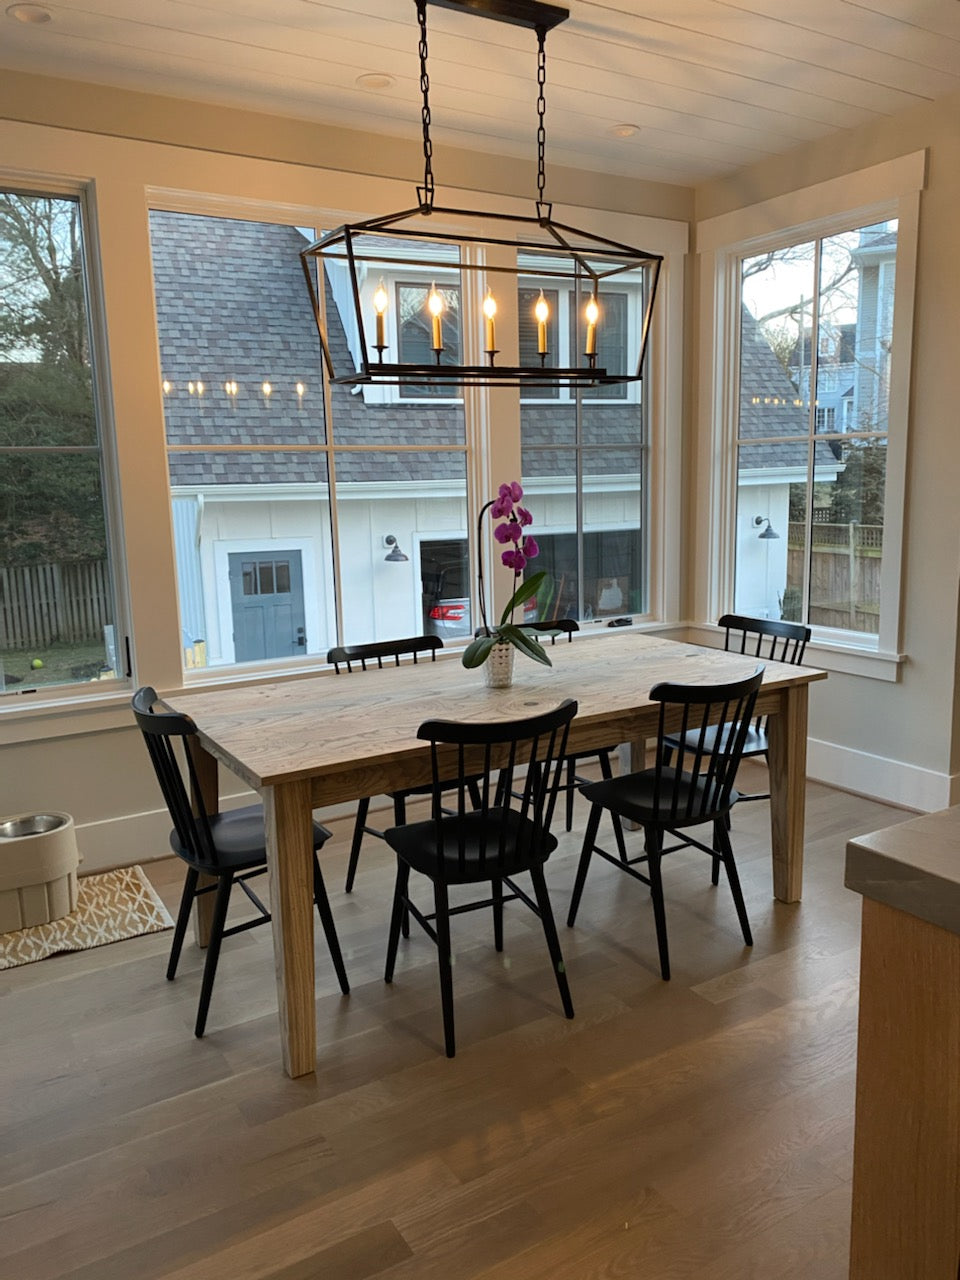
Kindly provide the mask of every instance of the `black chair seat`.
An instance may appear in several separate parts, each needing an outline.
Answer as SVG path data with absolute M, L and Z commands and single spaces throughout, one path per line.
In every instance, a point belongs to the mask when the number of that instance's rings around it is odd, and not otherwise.
M 693 778 L 687 773 L 677 778 L 675 769 L 665 768 L 659 772 L 652 768 L 643 771 L 589 784 L 581 788 L 581 793 L 588 801 L 639 825 L 668 822 L 674 828 L 697 825 L 729 811 L 739 798 L 739 794 L 733 787 L 726 796 L 719 794 L 716 785 L 703 777 Z M 707 820 L 702 816 L 705 812 L 710 815 Z
M 436 822 L 429 820 L 387 830 L 384 837 L 390 846 L 413 869 L 429 877 L 437 873 L 438 856 L 442 857 L 442 877 L 447 884 L 463 884 L 489 881 L 492 875 L 511 876 L 528 869 L 533 861 L 544 863 L 557 846 L 557 838 L 548 832 L 538 831 L 534 823 L 512 810 L 501 809 L 466 813 L 462 818 L 454 816 L 442 819 L 440 823 L 439 842 Z M 532 852 L 533 840 L 539 842 L 536 853 Z M 491 841 L 491 828 L 497 835 Z M 438 845 L 442 846 L 442 854 L 438 854 Z
M 220 875 L 227 871 L 237 872 L 263 865 L 265 858 L 265 835 L 262 805 L 256 804 L 209 816 L 208 823 L 215 853 L 215 860 L 197 858 L 185 847 L 174 828 L 170 834 L 170 845 L 174 853 L 203 874 Z M 321 824 L 313 822 L 314 848 L 320 848 L 332 834 Z
M 743 757 L 766 755 L 769 745 L 766 729 L 754 723 L 748 728 L 744 742 Z M 703 733 L 703 750 L 705 754 L 711 754 L 717 751 L 718 735 L 717 726 L 710 726 Z M 696 750 L 699 740 L 699 731 L 691 731 L 685 736 L 685 746 L 688 751 Z M 723 728 L 720 738 L 721 750 L 726 748 L 731 726 L 727 725 Z M 676 749 L 677 737 L 668 735 L 665 739 L 665 745 L 672 749 Z

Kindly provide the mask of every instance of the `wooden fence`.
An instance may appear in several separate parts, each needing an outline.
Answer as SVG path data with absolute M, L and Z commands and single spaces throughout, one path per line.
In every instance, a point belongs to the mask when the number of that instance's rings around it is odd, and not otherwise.
M 810 597 L 809 618 L 810 624 L 875 634 L 879 631 L 880 582 L 883 526 L 840 523 L 813 522 L 810 558 Z M 788 583 L 799 585 L 803 580 L 805 554 L 804 525 L 790 522 L 788 538 Z
M 103 641 L 103 627 L 113 622 L 109 581 L 106 561 L 98 561 L 8 568 L 0 566 L 0 649 L 23 649 L 44 648 L 57 641 L 68 643 Z

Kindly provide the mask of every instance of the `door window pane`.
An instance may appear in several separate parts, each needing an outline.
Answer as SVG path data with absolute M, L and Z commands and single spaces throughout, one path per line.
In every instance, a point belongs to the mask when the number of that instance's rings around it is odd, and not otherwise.
M 0 191 L 0 694 L 119 676 L 111 566 L 104 496 L 102 457 L 93 390 L 81 208 L 78 200 Z

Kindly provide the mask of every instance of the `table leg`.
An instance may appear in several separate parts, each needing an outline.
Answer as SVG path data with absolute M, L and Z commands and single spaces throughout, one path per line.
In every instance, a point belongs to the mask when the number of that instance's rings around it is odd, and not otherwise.
M 768 723 L 771 825 L 774 895 L 779 900 L 787 903 L 800 901 L 802 893 L 804 839 L 808 695 L 807 684 L 802 684 L 782 690 L 780 712 L 770 716 Z
M 196 738 L 188 738 L 187 747 L 191 754 L 199 788 L 192 791 L 191 800 L 195 813 L 203 811 L 210 816 L 219 812 L 218 765 L 216 758 L 209 754 L 199 743 Z M 215 893 L 206 893 L 195 899 L 193 916 L 195 940 L 201 948 L 206 947 L 210 936 L 210 927 L 215 899 Z M 216 877 L 200 875 L 198 882 L 198 888 L 217 883 Z
M 283 1064 L 288 1075 L 294 1078 L 316 1070 L 316 1028 L 313 905 L 313 842 L 310 782 L 298 781 L 263 789 L 263 799 Z

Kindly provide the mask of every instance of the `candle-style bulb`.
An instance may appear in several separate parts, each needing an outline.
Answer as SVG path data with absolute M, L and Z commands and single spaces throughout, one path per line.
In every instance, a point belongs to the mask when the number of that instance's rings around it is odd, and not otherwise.
M 376 347 L 381 349 L 385 347 L 385 315 L 389 302 L 389 298 L 382 277 L 373 296 L 373 304 L 375 312 L 376 326 Z
M 492 354 L 496 351 L 494 318 L 497 311 L 497 305 L 490 289 L 488 288 L 482 307 L 485 318 L 485 351 Z
M 547 321 L 549 317 L 549 306 L 541 288 L 539 296 L 534 308 L 534 312 L 538 325 L 538 354 L 547 354 Z
M 430 289 L 427 301 L 428 309 L 432 317 L 432 350 L 437 351 L 443 350 L 441 319 L 445 302 L 433 283 Z
M 586 356 L 596 355 L 596 327 L 600 314 L 596 295 L 592 295 L 585 308 L 585 315 L 587 322 L 587 328 L 585 350 Z

